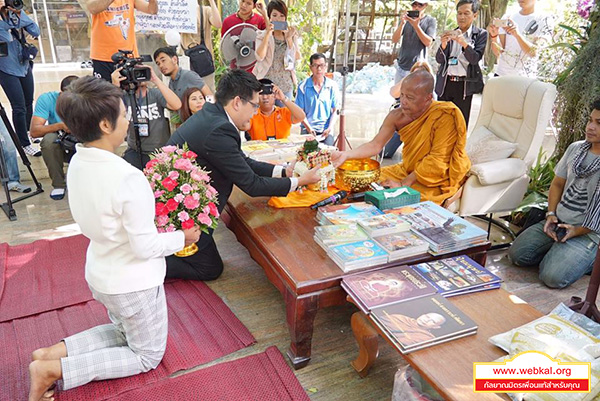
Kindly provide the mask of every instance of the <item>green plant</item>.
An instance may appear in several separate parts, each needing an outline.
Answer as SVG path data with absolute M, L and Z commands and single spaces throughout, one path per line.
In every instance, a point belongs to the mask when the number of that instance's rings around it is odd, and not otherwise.
M 598 54 L 600 54 L 600 31 L 598 27 L 600 20 L 600 10 L 597 3 L 589 15 L 589 19 L 581 31 L 576 35 L 576 41 L 571 49 L 576 55 L 570 64 L 560 73 L 555 81 L 558 91 L 556 106 L 558 113 L 556 126 L 559 130 L 559 136 L 556 151 L 554 157 L 559 158 L 563 155 L 567 147 L 575 141 L 583 139 L 589 114 L 589 107 L 594 100 L 600 97 L 600 68 L 598 68 Z M 572 27 L 570 31 L 574 36 Z
M 317 45 L 323 41 L 321 26 L 319 25 L 318 14 L 311 9 L 314 4 L 309 8 L 310 3 L 314 3 L 313 0 L 297 0 L 289 7 L 288 18 L 292 26 L 296 28 L 301 37 L 301 42 L 300 51 L 302 59 L 297 61 L 296 66 L 296 72 L 298 75 L 298 82 L 300 82 L 300 73 L 306 76 L 310 76 L 309 63 L 309 59 Z
M 531 208 L 547 209 L 548 195 L 548 191 L 554 177 L 554 170 L 556 163 L 556 157 L 545 158 L 546 154 L 541 147 L 540 149 L 535 164 L 531 167 L 528 173 L 530 180 L 525 196 L 521 203 L 511 214 L 511 220 L 514 224 L 519 225 L 525 221 L 527 214 Z

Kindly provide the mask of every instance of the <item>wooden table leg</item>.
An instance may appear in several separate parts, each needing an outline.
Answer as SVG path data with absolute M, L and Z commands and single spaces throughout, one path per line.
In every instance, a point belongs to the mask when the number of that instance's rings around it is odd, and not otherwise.
M 487 251 L 482 251 L 484 252 L 474 253 L 476 254 L 467 255 L 470 257 L 476 262 L 485 267 L 487 259 Z
M 368 321 L 365 315 L 361 312 L 355 312 L 351 318 L 351 325 L 354 335 L 359 347 L 359 352 L 358 357 L 350 363 L 361 377 L 366 377 L 370 368 L 378 356 L 378 334 L 377 332 Z
M 291 339 L 290 349 L 286 352 L 296 370 L 304 367 L 309 363 L 311 354 L 311 346 L 313 331 L 314 320 L 318 309 L 318 295 L 299 296 L 288 290 L 285 296 L 287 321 Z

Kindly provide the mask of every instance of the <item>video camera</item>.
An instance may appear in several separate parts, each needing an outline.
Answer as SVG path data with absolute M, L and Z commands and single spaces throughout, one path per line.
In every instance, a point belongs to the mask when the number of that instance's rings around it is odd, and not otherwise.
M 135 58 L 132 51 L 124 50 L 120 50 L 111 56 L 112 61 L 114 62 L 116 68 L 122 68 L 120 74 L 127 78 L 121 82 L 121 87 L 125 89 L 132 85 L 137 88 L 138 83 L 150 81 L 151 75 L 150 67 L 141 65 L 144 62 L 151 62 L 152 58 L 148 55 Z
M 23 8 L 24 4 L 23 0 L 5 0 L 5 6 L 3 7 L 9 7 L 16 10 L 20 10 Z

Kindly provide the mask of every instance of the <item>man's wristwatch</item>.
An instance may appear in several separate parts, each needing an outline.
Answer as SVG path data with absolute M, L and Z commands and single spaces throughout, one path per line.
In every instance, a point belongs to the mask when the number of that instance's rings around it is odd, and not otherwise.
M 557 217 L 556 216 L 556 212 L 552 211 L 548 211 L 545 215 L 546 219 L 551 216 Z

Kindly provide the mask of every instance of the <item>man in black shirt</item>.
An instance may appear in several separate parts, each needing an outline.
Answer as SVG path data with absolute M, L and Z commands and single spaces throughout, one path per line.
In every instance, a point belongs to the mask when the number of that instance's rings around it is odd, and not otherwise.
M 197 154 L 197 161 L 199 165 L 209 171 L 214 188 L 218 191 L 218 208 L 221 213 L 231 193 L 234 184 L 250 196 L 285 196 L 300 186 L 318 182 L 321 178 L 317 168 L 310 170 L 298 178 L 291 177 L 291 168 L 286 169 L 282 167 L 250 159 L 242 153 L 240 132 L 249 129 L 251 117 L 258 111 L 259 93 L 263 86 L 251 73 L 237 69 L 226 73 L 220 80 L 215 97 L 216 104 L 207 103 L 201 110 L 190 117 L 172 136 L 167 144 L 180 146 L 187 142 L 190 149 Z M 211 280 L 219 277 L 224 267 L 210 229 L 210 234 L 202 234 L 197 244 L 199 251 L 192 256 L 181 258 L 175 256 L 167 257 L 167 277 L 194 280 Z

